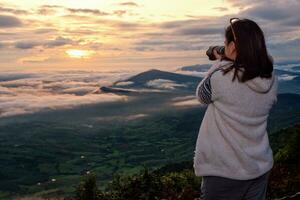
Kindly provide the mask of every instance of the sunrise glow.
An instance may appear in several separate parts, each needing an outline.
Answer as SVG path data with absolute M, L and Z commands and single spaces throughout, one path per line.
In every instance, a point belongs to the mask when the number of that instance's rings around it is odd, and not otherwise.
M 193 0 L 179 1 L 175 3 L 171 0 L 136 0 L 132 1 L 114 0 L 108 1 L 91 0 L 87 1 L 81 0 L 72 1 L 66 0 L 13 0 L 2 0 L 0 6 L 0 70 L 62 70 L 83 69 L 104 71 L 126 69 L 144 69 L 156 67 L 163 69 L 170 69 L 185 65 L 207 63 L 205 52 L 209 45 L 223 44 L 224 38 L 224 28 L 229 25 L 229 17 L 245 17 L 253 19 L 260 24 L 267 36 L 267 43 L 272 45 L 271 52 L 275 60 L 293 60 L 298 59 L 298 47 L 289 47 L 298 42 L 293 42 L 300 34 L 297 19 L 292 13 L 298 14 L 300 1 L 292 0 L 285 4 L 280 1 L 274 1 L 270 4 L 258 1 L 217 0 L 206 1 L 202 0 Z M 276 13 L 281 13 L 280 19 L 275 17 Z M 281 52 L 288 52 L 284 56 Z M 273 15 L 278 21 L 272 19 Z M 267 6 L 268 10 L 264 10 Z
M 91 51 L 84 50 L 74 49 L 68 49 L 70 50 L 66 50 L 67 55 L 72 58 L 88 58 L 94 53 Z

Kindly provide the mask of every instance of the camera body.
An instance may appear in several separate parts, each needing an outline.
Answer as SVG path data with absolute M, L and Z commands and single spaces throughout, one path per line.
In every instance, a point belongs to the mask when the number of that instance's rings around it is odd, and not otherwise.
M 216 60 L 216 58 L 213 52 L 214 50 L 223 57 L 225 56 L 225 46 L 210 46 L 208 50 L 207 49 L 206 54 L 209 58 L 209 60 Z

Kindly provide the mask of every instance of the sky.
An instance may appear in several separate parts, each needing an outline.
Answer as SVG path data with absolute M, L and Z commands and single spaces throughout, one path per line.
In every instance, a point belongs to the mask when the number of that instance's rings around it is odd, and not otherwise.
M 300 9 L 300 0 L 288 0 L 284 1 L 266 0 L 262 1 L 256 0 L 207 0 L 136 0 L 132 1 L 108 0 L 0 0 L 0 71 L 64 71 L 73 70 L 102 71 L 143 70 L 152 68 L 161 69 L 174 69 L 180 66 L 195 64 L 204 64 L 208 62 L 205 52 L 210 45 L 222 45 L 224 40 L 224 29 L 228 26 L 230 17 L 248 18 L 258 22 L 265 34 L 269 52 L 277 63 L 291 62 L 300 63 L 300 17 L 298 13 Z
M 142 71 L 153 69 L 167 70 L 181 73 L 179 69 L 183 66 L 198 64 L 211 64 L 205 54 L 208 47 L 212 45 L 224 45 L 224 29 L 228 26 L 230 17 L 248 18 L 256 21 L 265 33 L 268 50 L 279 67 L 287 69 L 300 64 L 300 17 L 298 13 L 300 9 L 300 0 L 287 0 L 283 1 L 265 0 L 212 0 L 208 1 L 196 0 L 160 0 L 137 0 L 133 1 L 107 0 L 0 0 L 0 118 L 47 110 L 71 108 L 85 104 L 90 104 L 111 101 L 118 101 L 125 102 L 129 100 L 127 96 L 122 95 L 98 93 L 100 86 L 108 86 L 118 80 L 123 80 Z M 185 87 L 167 80 L 158 79 L 151 81 L 147 84 L 160 92 L 165 89 L 171 90 L 175 87 Z M 195 104 L 188 96 L 185 103 L 176 102 L 176 106 Z M 289 81 L 296 77 L 285 75 L 279 77 L 281 81 Z M 125 81 L 121 84 L 131 84 Z

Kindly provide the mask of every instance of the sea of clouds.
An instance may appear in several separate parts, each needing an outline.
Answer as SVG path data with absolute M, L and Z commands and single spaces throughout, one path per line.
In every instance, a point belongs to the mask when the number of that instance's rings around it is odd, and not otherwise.
M 85 104 L 89 104 L 105 102 L 120 101 L 126 101 L 128 96 L 108 93 L 103 93 L 99 92 L 99 87 L 110 85 L 115 81 L 125 77 L 131 76 L 133 72 L 99 72 L 77 71 L 64 71 L 62 72 L 46 72 L 26 73 L 6 72 L 2 72 L 0 76 L 0 117 L 10 116 L 47 110 L 71 108 Z

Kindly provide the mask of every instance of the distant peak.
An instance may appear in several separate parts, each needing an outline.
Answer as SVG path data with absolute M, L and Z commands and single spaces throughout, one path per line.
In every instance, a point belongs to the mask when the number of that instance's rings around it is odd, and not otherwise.
M 144 72 L 163 72 L 161 70 L 155 69 L 151 69 L 146 71 Z

